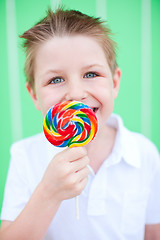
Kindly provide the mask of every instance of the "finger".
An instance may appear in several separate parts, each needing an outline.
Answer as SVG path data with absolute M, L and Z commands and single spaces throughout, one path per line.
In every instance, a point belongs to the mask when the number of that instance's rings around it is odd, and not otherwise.
M 67 156 L 68 157 L 70 162 L 73 162 L 86 156 L 87 154 L 87 152 L 85 148 L 83 147 L 75 147 L 71 148 L 68 148 L 66 152 Z
M 74 147 L 72 148 L 68 148 L 59 153 L 55 156 L 55 160 L 59 162 L 59 163 L 68 162 L 72 162 L 84 157 L 85 156 L 87 155 L 87 152 L 85 148 L 83 147 Z
M 88 180 L 88 177 L 86 177 L 77 184 L 74 193 L 75 191 L 75 196 L 77 196 L 81 194 L 81 193 L 84 189 L 87 184 Z
M 70 163 L 71 165 L 71 171 L 73 172 L 77 172 L 84 168 L 88 165 L 90 161 L 88 157 L 86 156 L 82 158 L 77 160 Z
M 83 179 L 87 177 L 88 178 L 89 173 L 90 175 L 90 171 L 88 167 L 86 165 L 86 167 L 75 173 L 77 178 L 77 182 L 81 182 Z

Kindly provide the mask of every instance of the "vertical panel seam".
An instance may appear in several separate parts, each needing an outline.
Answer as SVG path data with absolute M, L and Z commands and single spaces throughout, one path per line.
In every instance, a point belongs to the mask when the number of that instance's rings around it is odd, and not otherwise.
M 57 9 L 58 5 L 59 7 L 61 3 L 61 0 L 50 0 L 50 4 L 53 11 L 56 9 Z
M 96 15 L 97 17 L 101 17 L 103 20 L 107 20 L 107 0 L 96 0 Z
M 12 141 L 15 141 L 22 138 L 22 118 L 21 109 L 20 88 L 20 78 L 19 74 L 18 53 L 17 40 L 16 21 L 15 0 L 6 0 L 6 13 L 7 33 L 7 42 L 8 62 L 8 71 L 9 85 L 10 105 L 10 113 L 11 119 L 10 119 L 12 135 Z

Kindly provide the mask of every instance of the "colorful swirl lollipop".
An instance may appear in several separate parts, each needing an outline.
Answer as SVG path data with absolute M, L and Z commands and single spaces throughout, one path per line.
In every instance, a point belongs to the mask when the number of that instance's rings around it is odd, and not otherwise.
M 91 108 L 84 104 L 80 102 L 74 101 L 67 101 L 65 102 L 59 103 L 57 104 L 49 110 L 44 120 L 43 127 L 44 133 L 49 142 L 55 146 L 62 147 L 64 147 L 69 146 L 67 147 L 83 146 L 88 143 L 94 138 L 98 128 L 97 119 L 94 113 Z

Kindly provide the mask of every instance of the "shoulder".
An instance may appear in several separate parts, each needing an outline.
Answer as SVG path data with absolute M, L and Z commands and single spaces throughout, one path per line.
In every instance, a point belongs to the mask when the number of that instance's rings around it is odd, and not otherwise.
M 159 152 L 157 148 L 153 142 L 142 134 L 141 133 L 133 132 L 132 132 L 128 130 L 129 133 L 135 140 L 140 153 L 149 157 L 154 156 L 158 158 L 160 157 Z
M 27 138 L 14 143 L 11 147 L 11 154 L 9 172 L 10 176 L 14 176 L 14 178 L 18 178 L 18 175 L 20 179 L 28 179 L 24 181 L 32 182 L 35 183 L 32 185 L 36 186 L 40 178 L 44 173 L 45 170 L 48 165 L 49 161 L 48 152 L 48 148 L 47 141 L 44 136 L 43 133 L 41 133 Z
M 11 158 L 11 162 L 22 165 L 22 164 L 26 163 L 28 166 L 28 163 L 31 163 L 33 166 L 34 164 L 35 163 L 40 163 L 41 160 L 39 159 L 45 159 L 45 161 L 48 161 L 48 145 L 47 141 L 42 133 L 35 135 L 16 142 L 12 145 L 10 150 Z
M 142 134 L 140 133 L 134 132 L 129 130 L 125 128 L 124 133 L 125 131 L 126 138 L 125 138 L 127 142 L 128 140 L 127 147 L 130 143 L 130 149 L 132 149 L 132 153 L 134 157 L 136 151 L 137 155 L 137 157 L 139 157 L 141 163 L 141 167 L 144 169 L 148 169 L 149 170 L 153 173 L 156 172 L 157 169 L 160 169 L 160 157 L 159 152 L 157 148 L 153 142 Z
M 112 114 L 111 117 L 111 122 L 110 124 L 114 127 L 118 129 L 119 134 L 121 137 L 123 141 L 123 144 L 127 145 L 127 146 L 132 144 L 136 145 L 140 152 L 145 153 L 154 152 L 158 157 L 159 155 L 159 153 L 157 148 L 153 142 L 148 138 L 143 135 L 143 134 L 136 132 L 130 130 L 124 126 L 122 118 L 118 115 L 116 114 Z
M 11 152 L 13 152 L 18 150 L 27 149 L 25 150 L 30 150 L 34 148 L 36 148 L 36 149 L 45 144 L 45 140 L 43 134 L 44 133 L 39 133 L 41 134 L 37 134 L 33 136 L 23 139 L 12 144 L 11 148 Z
M 16 162 L 16 164 L 20 164 L 21 165 L 25 163 L 26 163 L 26 165 L 30 164 L 31 166 L 35 165 L 36 167 L 36 164 L 39 165 L 42 163 L 42 165 L 46 164 L 46 166 L 49 162 L 54 156 L 56 154 L 60 151 L 62 150 L 60 149 L 58 149 L 49 143 L 45 137 L 43 133 L 41 133 L 30 137 L 29 137 L 14 143 L 11 147 L 11 151 L 10 149 L 11 155 L 11 162 Z
M 142 168 L 144 167 L 148 168 L 152 167 L 156 168 L 156 167 L 160 166 L 160 157 L 159 152 L 157 148 L 153 142 L 142 134 L 137 132 L 132 131 L 128 129 L 124 126 L 123 122 L 120 116 L 119 116 L 115 114 L 113 116 L 113 120 L 115 121 L 115 125 L 118 130 L 121 141 L 120 140 L 122 150 L 124 154 L 128 160 L 132 159 L 132 162 L 137 162 L 141 163 Z

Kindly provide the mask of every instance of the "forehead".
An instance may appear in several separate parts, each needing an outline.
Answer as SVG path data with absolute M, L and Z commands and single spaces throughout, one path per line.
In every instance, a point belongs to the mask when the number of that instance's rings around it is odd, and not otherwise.
M 37 51 L 35 58 L 34 69 L 34 79 L 42 79 L 46 77 L 52 73 L 60 75 L 63 74 L 74 74 L 81 73 L 89 69 L 89 66 L 93 66 L 95 71 L 95 67 L 99 67 L 104 70 L 107 70 L 109 75 L 111 75 L 111 71 L 109 65 L 102 47 L 94 38 L 90 37 L 76 35 L 76 36 L 55 37 L 50 39 L 43 43 L 41 45 Z
M 91 37 L 77 35 L 75 36 L 54 37 L 40 44 L 39 47 L 36 52 L 35 60 L 36 64 L 37 67 L 43 63 L 43 65 L 45 64 L 45 60 L 47 60 L 47 62 L 46 63 L 50 61 L 56 63 L 56 64 L 60 63 L 64 64 L 66 62 L 70 61 L 71 64 L 75 63 L 75 61 L 81 63 L 81 62 L 85 63 L 86 62 L 95 60 L 96 61 L 101 61 L 105 63 L 107 62 L 105 54 L 103 49 L 98 41 Z
M 61 53 L 61 46 L 62 48 L 64 47 L 67 49 L 65 50 L 73 51 L 73 50 L 77 52 L 80 49 L 86 51 L 87 49 L 90 50 L 90 49 L 93 51 L 98 49 L 103 52 L 103 47 L 102 49 L 101 45 L 98 40 L 93 37 L 91 37 L 80 35 L 75 35 L 71 36 L 67 36 L 59 37 L 56 36 L 45 41 L 40 44 L 37 52 L 43 52 L 43 50 L 46 51 L 47 49 L 52 50 L 50 49 L 57 50 Z

